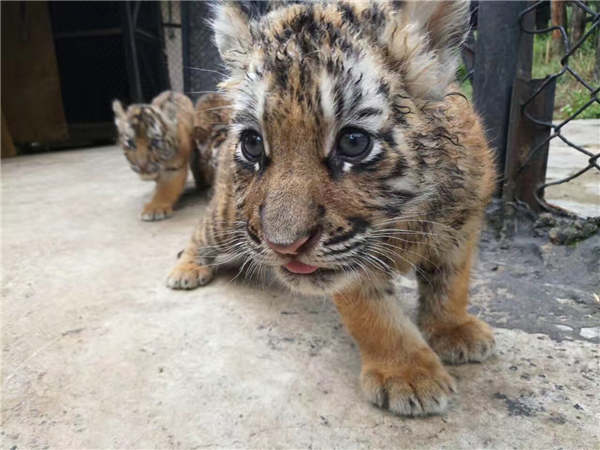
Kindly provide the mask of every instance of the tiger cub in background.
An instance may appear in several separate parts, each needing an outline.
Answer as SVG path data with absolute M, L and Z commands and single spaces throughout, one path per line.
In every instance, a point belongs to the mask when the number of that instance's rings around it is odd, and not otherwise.
M 217 93 L 210 93 L 202 96 L 197 100 L 194 119 L 194 139 L 196 146 L 190 160 L 191 170 L 198 188 L 212 187 L 218 160 L 218 156 L 221 145 L 226 141 L 231 108 L 230 102 L 224 95 Z
M 112 105 L 120 143 L 132 170 L 140 175 L 141 180 L 151 180 L 156 182 L 156 189 L 150 202 L 145 205 L 141 213 L 141 220 L 152 221 L 165 219 L 172 214 L 173 207 L 183 191 L 186 182 L 190 157 L 194 150 L 193 130 L 194 124 L 194 107 L 192 101 L 183 94 L 171 91 L 165 91 L 157 96 L 150 104 L 132 104 L 125 111 L 120 101 L 114 100 Z

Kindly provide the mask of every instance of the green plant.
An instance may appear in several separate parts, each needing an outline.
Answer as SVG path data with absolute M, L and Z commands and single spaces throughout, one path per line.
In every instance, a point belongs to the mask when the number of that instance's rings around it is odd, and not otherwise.
M 554 119 L 559 120 L 567 118 L 590 100 L 589 91 L 574 77 L 566 71 L 557 80 L 555 98 Z M 550 32 L 534 36 L 532 70 L 532 78 L 541 79 L 553 74 L 559 73 L 563 68 L 560 55 L 552 55 L 551 38 Z M 593 87 L 597 87 L 598 80 L 594 78 L 595 50 L 596 35 L 592 34 L 582 44 L 568 59 L 568 65 Z M 578 115 L 577 119 L 590 118 L 600 118 L 600 107 L 599 103 L 593 103 Z M 587 29 L 592 26 L 588 24 Z
M 460 89 L 463 94 L 472 102 L 472 97 L 473 91 L 472 84 L 470 80 L 466 79 L 467 73 L 466 67 L 462 63 L 457 70 L 456 78 L 460 84 Z
M 571 116 L 592 99 L 587 90 L 577 90 L 568 94 L 569 102 L 564 106 L 560 110 L 563 119 Z M 576 116 L 577 119 L 583 119 L 600 118 L 600 105 L 598 102 L 594 102 Z

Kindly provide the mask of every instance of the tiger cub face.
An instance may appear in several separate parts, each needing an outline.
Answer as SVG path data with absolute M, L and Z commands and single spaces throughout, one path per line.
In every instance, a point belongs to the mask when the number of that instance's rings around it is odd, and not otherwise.
M 177 153 L 177 143 L 176 124 L 162 111 L 156 106 L 149 104 L 132 104 L 125 110 L 119 101 L 115 100 L 112 105 L 115 116 L 115 122 L 118 132 L 120 144 L 132 170 L 145 180 L 153 180 L 157 179 L 161 171 L 168 168 L 169 162 Z
M 414 260 L 423 239 L 412 217 L 424 217 L 429 221 L 448 222 L 465 190 L 461 181 L 471 169 L 447 157 L 446 144 L 450 136 L 443 119 L 444 97 L 455 73 L 457 49 L 466 28 L 468 4 L 463 2 L 390 3 L 386 2 L 314 2 L 275 7 L 259 18 L 240 3 L 229 2 L 216 8 L 213 25 L 218 48 L 232 75 L 221 85 L 233 103 L 228 151 L 239 223 L 244 225 L 245 243 L 255 261 L 273 267 L 280 279 L 292 289 L 315 293 L 337 292 L 348 283 Z M 396 229 L 416 230 L 390 245 L 386 240 Z

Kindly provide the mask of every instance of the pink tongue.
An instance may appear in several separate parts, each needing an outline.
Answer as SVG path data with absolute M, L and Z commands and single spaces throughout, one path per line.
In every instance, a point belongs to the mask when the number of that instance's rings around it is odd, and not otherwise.
M 315 272 L 319 267 L 304 264 L 298 261 L 292 261 L 283 266 L 288 270 L 293 273 L 300 274 L 309 274 Z

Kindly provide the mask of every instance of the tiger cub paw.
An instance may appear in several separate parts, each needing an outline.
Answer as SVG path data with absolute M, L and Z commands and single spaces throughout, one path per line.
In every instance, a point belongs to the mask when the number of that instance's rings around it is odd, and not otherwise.
M 140 216 L 143 221 L 156 221 L 165 219 L 169 217 L 173 214 L 173 210 L 171 205 L 147 203 L 142 211 Z
M 420 416 L 443 413 L 447 407 L 449 398 L 456 390 L 454 379 L 447 372 L 435 354 L 428 348 L 410 355 L 405 362 L 391 363 L 387 362 L 366 364 L 362 368 L 361 379 L 362 390 L 370 402 L 383 409 L 387 409 L 396 414 L 407 416 Z
M 205 285 L 213 279 L 214 273 L 213 268 L 206 266 L 201 266 L 194 263 L 181 263 L 174 268 L 169 275 L 166 282 L 167 287 L 174 289 L 193 289 L 199 286 Z
M 487 324 L 473 316 L 469 316 L 469 319 L 464 323 L 460 325 L 448 327 L 448 326 L 433 328 L 429 335 L 428 341 L 430 345 L 443 361 L 452 364 L 461 364 L 471 362 L 482 362 L 488 358 L 493 354 L 495 347 L 495 341 L 491 327 Z

